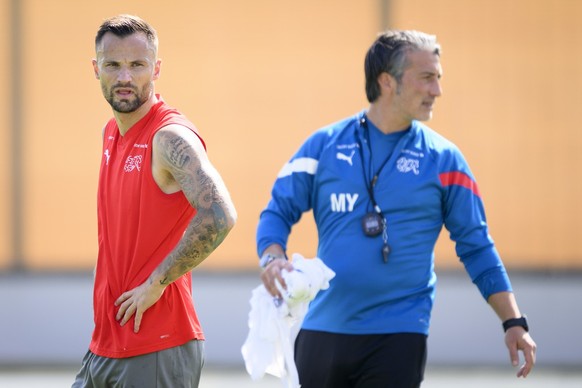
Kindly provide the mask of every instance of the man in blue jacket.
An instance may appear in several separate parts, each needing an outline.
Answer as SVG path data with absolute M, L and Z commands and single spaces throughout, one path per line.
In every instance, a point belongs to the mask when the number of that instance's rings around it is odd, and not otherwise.
M 286 259 L 286 244 L 292 227 L 304 212 L 312 209 L 318 232 L 318 255 L 336 274 L 329 289 L 320 292 L 311 304 L 295 344 L 295 357 L 302 388 L 383 387 L 418 387 L 423 379 L 427 355 L 426 344 L 434 297 L 434 247 L 443 224 L 456 244 L 456 251 L 471 278 L 501 320 L 512 363 L 519 364 L 518 351 L 522 351 L 525 361 L 516 375 L 526 377 L 535 363 L 536 346 L 528 332 L 527 321 L 518 308 L 507 273 L 489 234 L 482 201 L 476 182 L 462 154 L 455 145 L 420 122 L 430 120 L 435 99 L 441 95 L 440 47 L 434 36 L 415 31 L 389 31 L 379 35 L 368 51 L 365 61 L 366 93 L 370 104 L 368 109 L 319 130 L 311 135 L 279 173 L 273 187 L 271 200 L 261 214 L 257 232 L 257 247 L 263 269 L 262 282 L 273 296 L 281 297 L 274 280 L 284 284 L 280 271 L 294 268 Z

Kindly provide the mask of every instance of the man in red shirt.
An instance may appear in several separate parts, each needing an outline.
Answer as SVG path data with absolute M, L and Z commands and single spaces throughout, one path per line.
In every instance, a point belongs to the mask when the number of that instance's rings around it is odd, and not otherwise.
M 157 57 L 158 38 L 155 30 L 140 18 L 129 15 L 119 15 L 105 21 L 99 28 L 95 41 L 96 57 L 93 61 L 95 76 L 100 82 L 104 97 L 112 108 L 114 116 L 103 129 L 103 148 L 98 191 L 98 231 L 99 251 L 96 269 L 93 301 L 95 327 L 89 348 L 73 387 L 137 386 L 142 387 L 198 387 L 203 361 L 203 333 L 193 305 L 190 271 L 210 255 L 224 239 L 235 224 L 236 212 L 224 182 L 207 157 L 205 144 L 192 123 L 154 92 L 154 81 L 159 78 L 161 62 Z

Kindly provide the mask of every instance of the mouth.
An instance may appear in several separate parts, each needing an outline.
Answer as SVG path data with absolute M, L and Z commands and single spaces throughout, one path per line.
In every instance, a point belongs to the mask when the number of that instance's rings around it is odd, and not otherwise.
M 432 110 L 434 104 L 434 100 L 430 100 L 432 101 L 424 101 L 422 104 L 422 106 L 430 110 Z
M 122 85 L 118 84 L 113 86 L 112 90 L 112 94 L 118 97 L 123 99 L 128 98 L 132 95 L 136 94 L 135 88 L 131 85 L 125 84 L 127 85 Z
M 118 97 L 126 98 L 130 96 L 134 93 L 132 89 L 124 88 L 119 88 L 114 90 L 115 95 L 120 96 Z

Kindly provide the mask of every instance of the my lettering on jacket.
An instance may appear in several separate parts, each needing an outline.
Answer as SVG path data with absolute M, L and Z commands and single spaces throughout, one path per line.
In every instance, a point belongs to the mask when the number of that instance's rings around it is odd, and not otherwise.
M 331 209 L 334 212 L 353 212 L 355 204 L 359 196 L 358 193 L 333 193 L 330 195 Z

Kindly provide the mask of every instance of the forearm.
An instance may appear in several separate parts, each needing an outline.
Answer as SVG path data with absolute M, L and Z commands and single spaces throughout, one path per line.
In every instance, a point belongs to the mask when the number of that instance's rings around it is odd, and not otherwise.
M 498 316 L 502 322 L 512 318 L 517 318 L 521 317 L 521 313 L 519 309 L 513 293 L 511 292 L 500 292 L 492 294 L 488 299 L 488 302 Z
M 280 212 L 268 209 L 261 213 L 258 224 L 256 236 L 257 250 L 258 255 L 261 256 L 266 253 L 276 253 L 270 251 L 273 246 L 277 246 L 280 254 L 286 250 L 286 247 L 291 230 L 291 225 L 293 225 L 293 221 L 287 220 Z M 274 205 L 270 202 L 269 207 Z
M 281 245 L 276 243 L 273 243 L 263 250 L 262 255 L 269 254 L 279 257 L 279 256 L 284 257 L 286 256 L 285 251 Z
M 196 215 L 191 221 L 179 243 L 152 273 L 149 279 L 151 283 L 157 284 L 165 286 L 173 282 L 196 267 L 208 257 L 223 241 L 234 225 L 236 217 L 235 211 L 231 204 L 221 203 L 214 203 L 209 209 L 199 209 Z

